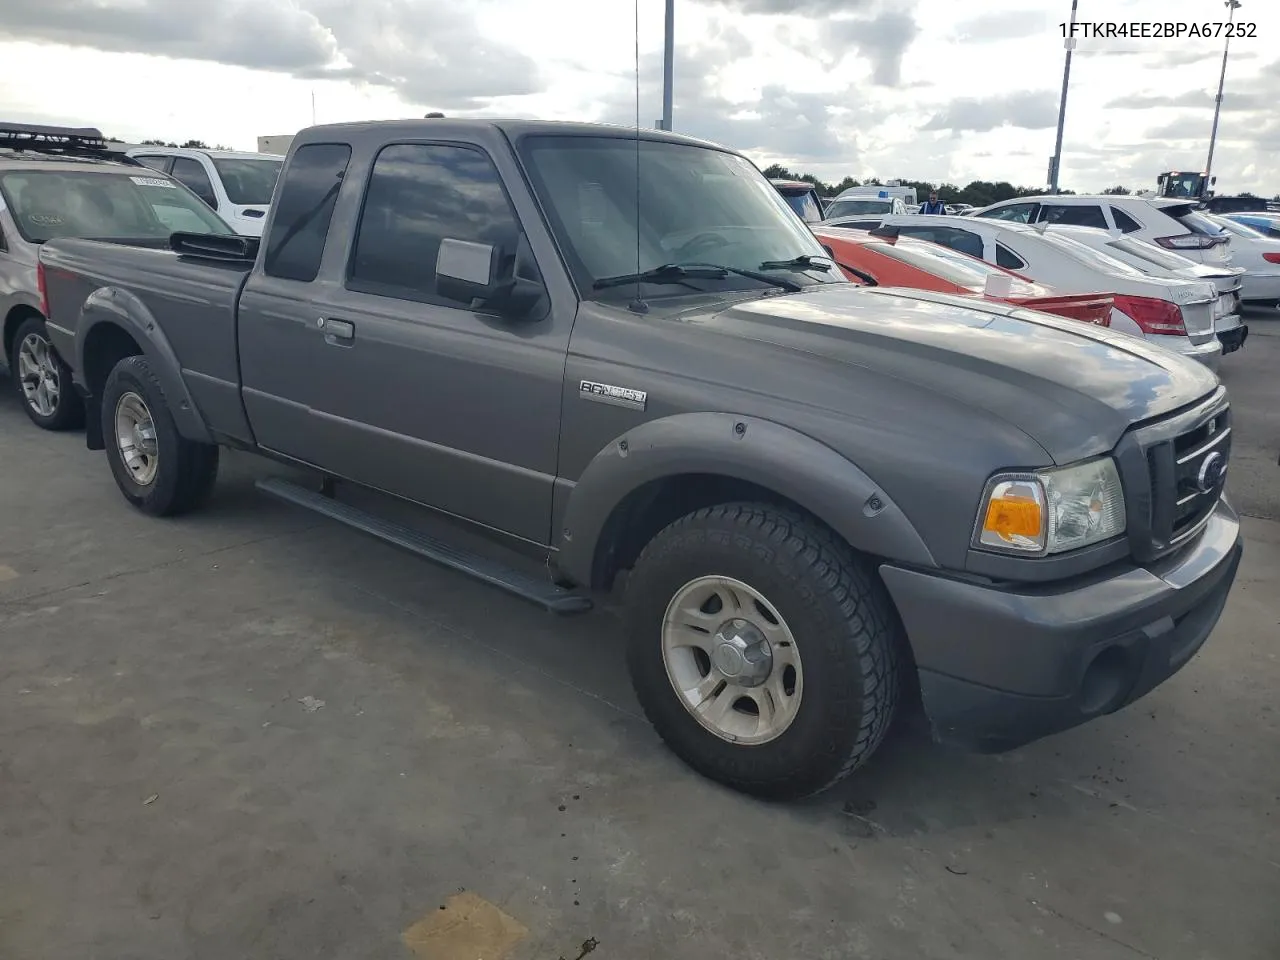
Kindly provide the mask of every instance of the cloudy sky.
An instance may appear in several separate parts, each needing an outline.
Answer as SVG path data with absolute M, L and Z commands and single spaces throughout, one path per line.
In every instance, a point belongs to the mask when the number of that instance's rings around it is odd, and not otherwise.
M 433 109 L 452 114 L 636 121 L 636 0 L 252 0 L 0 0 L 0 120 L 96 126 L 123 140 L 196 138 L 252 150 L 259 134 L 291 133 L 313 121 L 323 122 L 416 116 Z M 762 165 L 775 161 L 836 181 L 844 176 L 1044 184 L 1054 138 L 1064 50 L 1060 23 L 1070 17 L 1070 0 L 769 0 L 678 0 L 675 129 L 739 147 Z M 1204 167 L 1223 40 L 1186 38 L 1171 40 L 1080 39 L 1073 62 L 1064 147 L 1062 185 L 1082 192 L 1120 183 L 1134 189 L 1149 187 L 1160 170 Z M 1256 23 L 1256 37 L 1233 41 L 1214 170 L 1221 190 L 1280 193 L 1280 1 L 1245 0 L 1236 20 Z M 1222 0 L 1078 0 L 1080 20 L 1202 22 L 1226 19 Z M 661 112 L 663 0 L 639 0 L 640 122 L 652 127 Z

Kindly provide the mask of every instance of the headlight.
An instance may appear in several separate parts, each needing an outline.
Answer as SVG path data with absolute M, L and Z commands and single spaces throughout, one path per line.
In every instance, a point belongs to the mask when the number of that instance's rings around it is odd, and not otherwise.
M 1126 518 L 1122 485 L 1114 462 L 1110 456 L 1071 466 L 1028 473 L 1007 473 L 994 476 L 987 484 L 977 520 L 973 541 L 976 548 L 1028 555 L 1056 554 L 1106 540 L 1125 532 Z

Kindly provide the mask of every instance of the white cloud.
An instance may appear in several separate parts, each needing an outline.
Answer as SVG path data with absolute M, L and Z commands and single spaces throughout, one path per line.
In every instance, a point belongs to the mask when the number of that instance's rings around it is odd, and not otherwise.
M 415 116 L 436 108 L 447 113 L 635 121 L 635 12 L 632 0 L 481 0 L 466 6 L 446 0 L 221 0 L 192 15 L 186 3 L 167 0 L 0 0 L 0 118 L 96 126 L 120 138 L 198 139 L 252 148 L 258 134 L 291 132 L 311 122 L 313 91 L 319 122 Z M 676 129 L 738 146 L 763 163 L 776 161 L 832 179 L 877 175 L 957 182 L 980 179 L 1042 184 L 1052 148 L 1062 65 L 1067 0 L 989 0 L 979 8 L 943 0 L 680 0 L 677 6 Z M 1062 183 L 1076 190 L 1153 185 L 1156 172 L 1204 163 L 1222 48 L 1221 39 L 1085 39 L 1077 42 L 1066 119 Z M 1271 105 L 1280 102 L 1280 63 L 1268 45 L 1280 34 L 1280 4 L 1247 0 L 1237 18 L 1257 23 L 1256 36 L 1233 41 L 1214 172 L 1222 190 L 1280 191 L 1280 127 Z M 640 0 L 640 121 L 652 125 L 660 114 L 663 0 Z M 1111 0 L 1096 16 L 1128 21 L 1201 22 L 1225 12 L 1203 0 Z

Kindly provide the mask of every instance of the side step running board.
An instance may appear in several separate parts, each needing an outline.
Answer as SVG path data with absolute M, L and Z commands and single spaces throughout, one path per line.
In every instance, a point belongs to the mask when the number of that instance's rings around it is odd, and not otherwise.
M 499 562 L 456 546 L 280 478 L 264 478 L 256 482 L 257 488 L 272 496 L 324 516 L 423 558 L 473 577 L 538 605 L 553 613 L 565 615 L 587 612 L 593 607 L 590 598 L 508 567 Z

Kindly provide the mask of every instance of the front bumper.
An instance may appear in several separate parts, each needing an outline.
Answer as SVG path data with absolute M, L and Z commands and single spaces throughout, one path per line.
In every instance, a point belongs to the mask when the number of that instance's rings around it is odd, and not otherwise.
M 1222 613 L 1240 561 L 1242 546 L 1239 518 L 1223 498 L 1193 544 L 1149 567 L 1131 567 L 1068 585 L 985 585 L 885 564 L 880 571 L 905 626 L 917 666 L 923 702 L 937 740 L 984 752 L 1005 751 L 1115 711 L 1145 694 L 1185 665 L 1205 642 Z

